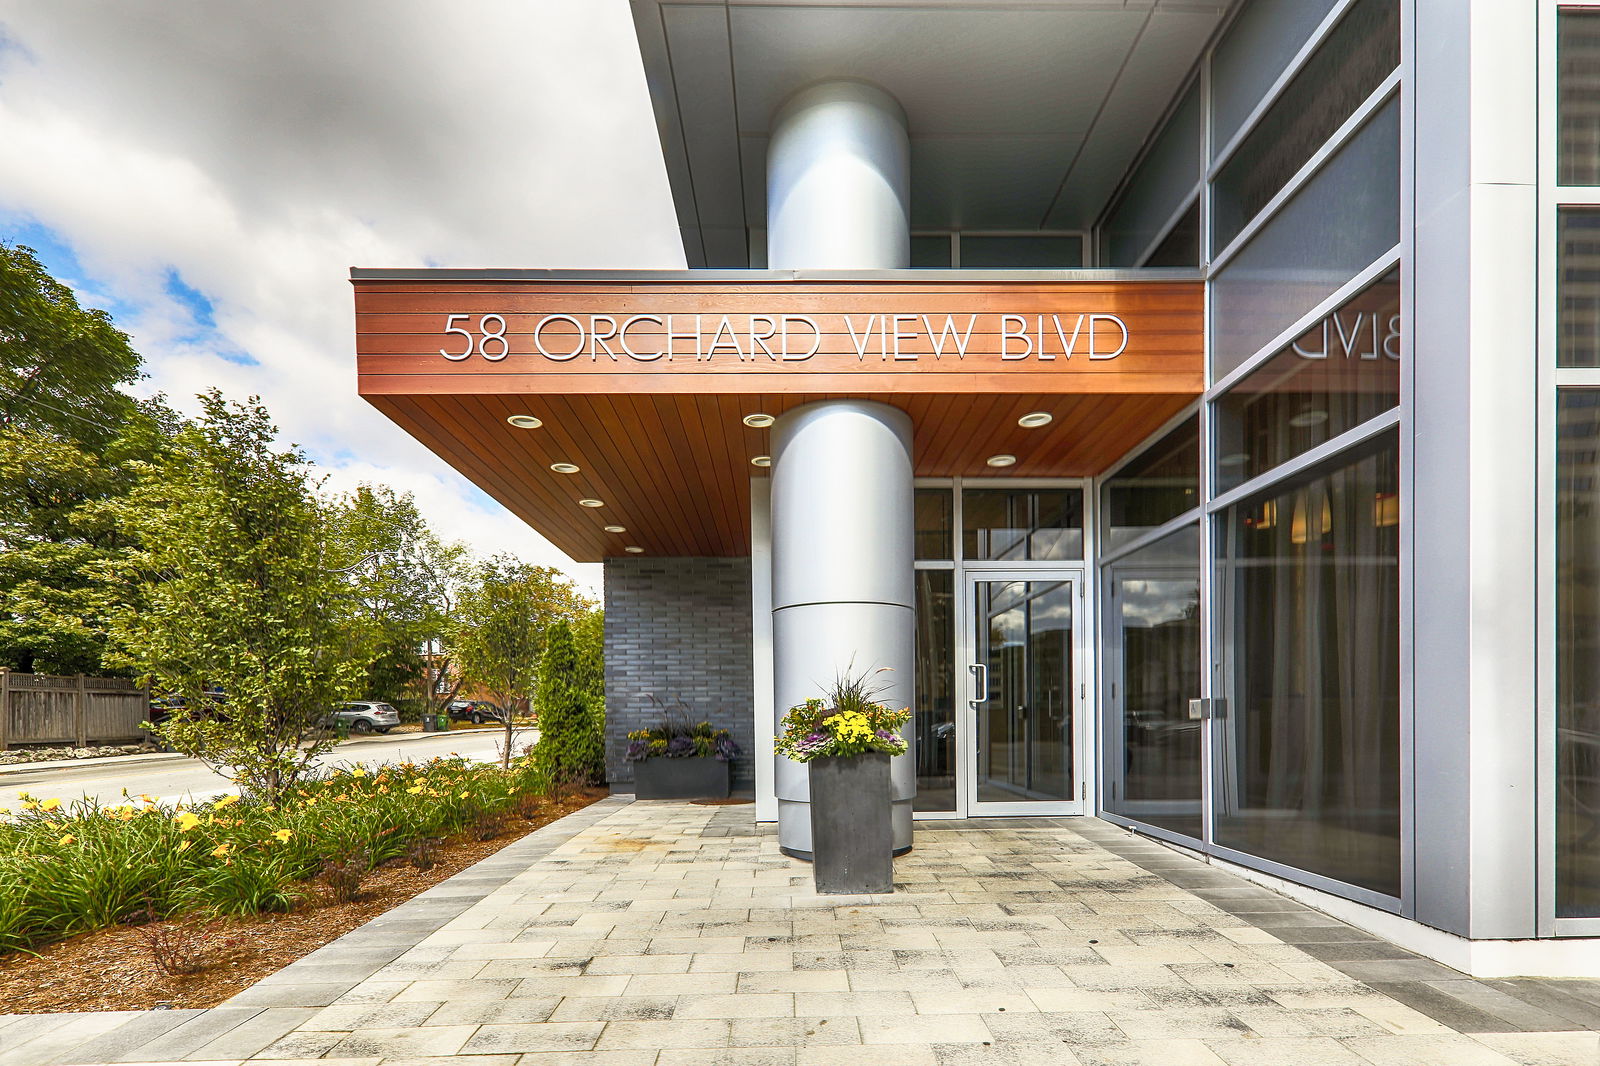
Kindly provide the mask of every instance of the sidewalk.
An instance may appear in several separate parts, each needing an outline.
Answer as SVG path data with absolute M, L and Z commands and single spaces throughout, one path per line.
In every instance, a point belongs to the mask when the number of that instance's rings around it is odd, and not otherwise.
M 1025 1066 L 1200 1066 L 1591 1066 L 1600 1060 L 1600 981 L 1474 981 L 1189 857 L 1089 818 L 918 823 L 915 851 L 897 861 L 894 896 L 816 897 L 805 865 L 780 855 L 773 832 L 750 822 L 752 808 L 635 802 L 614 797 L 554 823 L 211 1010 L 101 1015 L 0 1016 L 0 1066 L 46 1066 L 114 1062 L 315 1062 L 355 1066 L 459 1062 L 467 1066 Z

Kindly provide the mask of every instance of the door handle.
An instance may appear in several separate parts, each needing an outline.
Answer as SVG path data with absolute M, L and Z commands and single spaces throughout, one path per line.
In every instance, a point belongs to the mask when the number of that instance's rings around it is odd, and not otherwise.
M 969 665 L 969 670 L 975 673 L 975 688 L 978 695 L 974 698 L 969 699 L 969 703 L 974 709 L 988 701 L 987 666 L 983 663 L 975 663 Z

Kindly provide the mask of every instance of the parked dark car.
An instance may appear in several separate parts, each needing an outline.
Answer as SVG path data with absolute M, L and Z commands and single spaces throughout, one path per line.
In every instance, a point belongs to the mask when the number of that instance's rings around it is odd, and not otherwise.
M 341 705 L 327 718 L 326 723 L 330 728 L 340 722 L 346 723 L 352 733 L 374 733 L 385 734 L 400 724 L 399 714 L 390 704 L 377 701 L 353 701 Z
M 449 704 L 447 711 L 449 719 L 456 721 L 469 721 L 473 724 L 483 724 L 490 721 L 503 723 L 505 719 L 504 714 L 498 707 L 488 701 L 474 700 L 456 700 Z
M 205 693 L 201 702 L 192 705 L 184 696 L 151 694 L 148 721 L 155 726 L 176 715 L 191 718 L 209 718 L 227 720 L 225 710 L 228 696 L 220 690 L 212 690 Z

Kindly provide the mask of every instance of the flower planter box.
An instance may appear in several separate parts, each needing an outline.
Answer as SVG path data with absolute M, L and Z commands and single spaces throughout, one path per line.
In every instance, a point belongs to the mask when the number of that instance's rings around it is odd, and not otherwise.
M 658 757 L 634 761 L 635 795 L 637 800 L 727 798 L 730 794 L 731 762 L 713 757 L 694 757 L 674 758 Z
M 807 763 L 809 769 L 814 881 L 818 894 L 891 893 L 893 888 L 890 756 L 879 751 L 851 757 L 818 757 Z

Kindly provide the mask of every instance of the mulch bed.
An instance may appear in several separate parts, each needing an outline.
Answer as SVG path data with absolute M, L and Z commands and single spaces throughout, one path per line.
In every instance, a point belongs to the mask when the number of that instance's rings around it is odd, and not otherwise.
M 604 789 L 586 789 L 540 805 L 536 819 L 517 823 L 500 836 L 482 842 L 473 831 L 446 840 L 437 850 L 435 867 L 422 872 L 398 859 L 363 876 L 359 900 L 334 904 L 323 887 L 313 882 L 311 895 L 288 914 L 267 914 L 202 923 L 173 920 L 92 931 L 37 949 L 37 954 L 16 952 L 0 957 L 0 1013 L 137 1010 L 160 1007 L 204 1008 L 218 1005 L 245 988 L 503 848 L 529 832 L 609 795 Z M 199 972 L 184 976 L 170 976 L 157 964 L 151 937 L 207 962 Z

